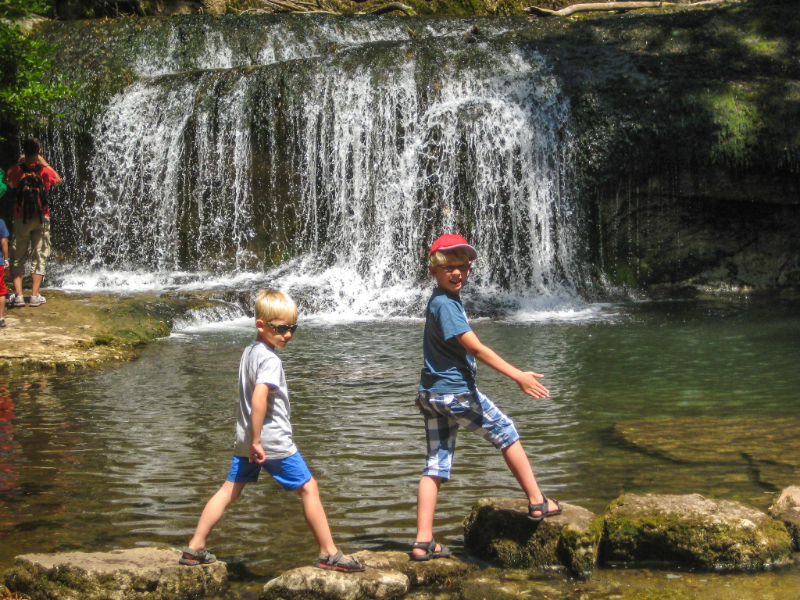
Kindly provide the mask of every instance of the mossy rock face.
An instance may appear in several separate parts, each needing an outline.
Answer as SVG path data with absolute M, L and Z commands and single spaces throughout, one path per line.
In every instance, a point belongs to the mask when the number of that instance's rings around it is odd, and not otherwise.
M 790 562 L 791 540 L 784 524 L 755 509 L 736 502 L 708 500 L 699 495 L 624 495 L 613 503 L 605 515 L 603 546 L 603 559 L 606 563 L 635 562 L 680 564 L 707 570 L 754 569 Z
M 523 499 L 485 498 L 478 501 L 464 522 L 465 546 L 477 557 L 494 562 L 503 567 L 516 568 L 543 569 L 564 568 L 577 575 L 587 575 L 593 570 L 597 557 L 597 550 L 601 531 L 600 522 L 593 513 L 580 507 L 562 503 L 563 513 L 536 523 L 527 517 L 528 502 Z
M 409 588 L 409 580 L 404 574 L 396 570 L 385 570 L 367 566 L 366 571 L 358 573 L 346 573 L 324 570 L 314 567 L 303 567 L 289 571 L 270 581 L 265 585 L 260 596 L 261 600 L 386 600 L 406 595 Z
M 48 555 L 32 554 L 16 556 L 15 567 L 5 573 L 5 585 L 12 591 L 35 600 L 186 600 L 204 597 L 227 589 L 227 568 L 223 561 L 196 567 L 179 566 L 180 551 L 175 549 L 137 548 L 103 553 L 91 553 L 73 552 Z
M 784 523 L 788 530 L 791 536 L 794 551 L 800 552 L 800 486 L 792 486 L 783 490 L 778 500 L 770 509 L 770 515 L 774 518 Z

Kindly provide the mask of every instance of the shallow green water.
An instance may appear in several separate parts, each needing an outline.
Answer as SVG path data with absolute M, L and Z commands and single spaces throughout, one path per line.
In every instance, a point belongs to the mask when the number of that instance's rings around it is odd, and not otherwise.
M 797 303 L 715 302 L 653 303 L 598 307 L 591 317 L 519 323 L 485 320 L 472 323 L 480 338 L 514 364 L 543 372 L 552 395 L 549 400 L 533 400 L 486 367 L 479 367 L 478 385 L 514 418 L 540 483 L 549 495 L 600 512 L 622 492 L 699 493 L 709 497 L 740 500 L 765 511 L 780 488 L 799 481 L 782 480 L 789 471 L 763 472 L 746 459 L 696 463 L 676 461 L 634 445 L 614 433 L 614 425 L 627 420 L 696 416 L 719 428 L 719 419 L 753 419 L 754 442 L 769 429 L 771 418 L 800 416 L 800 311 Z M 147 347 L 138 361 L 83 375 L 0 380 L 0 571 L 9 567 L 18 553 L 76 550 L 92 551 L 153 544 L 186 545 L 204 504 L 226 477 L 234 429 L 237 367 L 242 347 L 253 337 L 249 321 L 185 332 Z M 421 320 L 335 325 L 305 321 L 282 355 L 291 391 L 296 440 L 319 482 L 336 541 L 347 551 L 405 549 L 413 539 L 416 486 L 424 461 L 425 432 L 413 402 L 421 360 Z M 237 592 L 246 594 L 283 570 L 310 563 L 317 553 L 304 522 L 298 497 L 264 478 L 248 488 L 213 533 L 208 545 L 230 565 Z M 485 495 L 520 495 L 498 452 L 480 438 L 461 433 L 452 481 L 444 486 L 437 513 L 436 535 L 463 555 L 461 522 L 476 499 Z M 779 586 L 798 583 L 796 569 L 769 575 Z

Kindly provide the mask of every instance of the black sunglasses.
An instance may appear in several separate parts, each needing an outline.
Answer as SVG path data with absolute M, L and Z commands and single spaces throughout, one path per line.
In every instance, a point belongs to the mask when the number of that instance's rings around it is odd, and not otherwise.
M 463 265 L 442 265 L 443 270 L 447 273 L 451 273 L 457 269 L 462 272 L 467 272 L 471 270 L 471 266 L 463 264 Z
M 289 325 L 283 324 L 275 325 L 270 322 L 266 322 L 274 331 L 280 335 L 284 335 L 288 332 L 294 333 L 297 328 L 297 324 Z

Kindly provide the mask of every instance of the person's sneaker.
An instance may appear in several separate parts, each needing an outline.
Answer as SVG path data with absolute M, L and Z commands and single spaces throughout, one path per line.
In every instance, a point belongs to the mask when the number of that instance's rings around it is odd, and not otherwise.
M 15 295 L 16 294 L 12 293 L 6 297 L 6 308 L 12 308 L 15 300 Z
M 29 307 L 37 307 L 41 305 L 46 303 L 45 297 L 41 295 L 32 295 L 29 302 Z
M 6 327 L 6 323 L 5 318 L 0 318 L 0 328 L 2 328 Z
M 15 296 L 14 298 L 13 307 L 18 308 L 23 308 L 25 307 L 25 303 L 24 298 L 23 296 Z

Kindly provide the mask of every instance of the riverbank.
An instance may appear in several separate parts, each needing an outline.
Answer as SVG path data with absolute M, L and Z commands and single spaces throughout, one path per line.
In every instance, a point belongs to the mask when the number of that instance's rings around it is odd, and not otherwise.
M 47 300 L 43 306 L 7 309 L 5 315 L 7 326 L 0 331 L 0 373 L 61 371 L 72 372 L 135 358 L 139 350 L 149 342 L 158 338 L 168 336 L 175 320 L 190 310 L 215 304 L 211 300 L 164 297 L 154 293 L 130 295 L 100 294 L 69 294 L 57 291 L 42 290 Z

